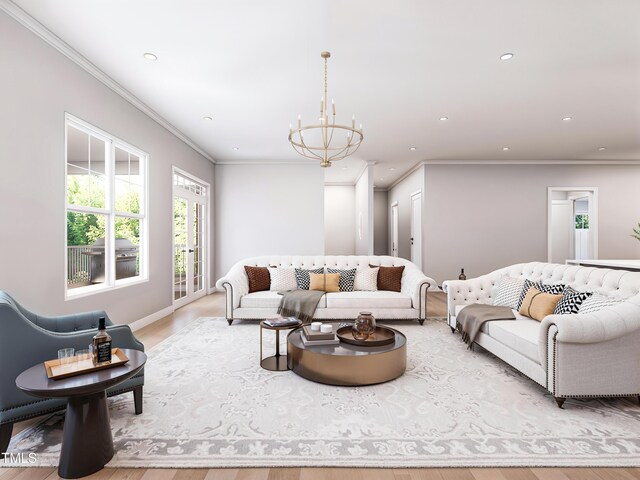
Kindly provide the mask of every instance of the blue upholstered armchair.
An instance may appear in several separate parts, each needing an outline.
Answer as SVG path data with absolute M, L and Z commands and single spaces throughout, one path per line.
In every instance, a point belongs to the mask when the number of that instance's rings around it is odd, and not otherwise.
M 66 408 L 65 399 L 39 399 L 23 392 L 16 387 L 15 380 L 20 373 L 40 362 L 56 358 L 58 349 L 69 347 L 86 350 L 97 330 L 99 317 L 104 315 L 114 346 L 144 351 L 144 346 L 134 336 L 128 325 L 113 325 L 104 311 L 98 311 L 53 317 L 41 316 L 26 310 L 5 292 L 0 291 L 0 453 L 6 452 L 12 433 L 13 423 Z M 109 396 L 134 391 L 135 414 L 142 414 L 142 398 L 144 379 L 143 371 L 107 392 Z

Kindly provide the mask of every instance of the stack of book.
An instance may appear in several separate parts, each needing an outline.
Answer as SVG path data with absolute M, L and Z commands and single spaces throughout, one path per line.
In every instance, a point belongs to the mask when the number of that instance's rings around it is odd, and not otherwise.
M 290 327 L 297 326 L 302 322 L 294 317 L 282 317 L 280 318 L 267 319 L 263 322 L 267 325 L 271 327 Z
M 310 325 L 304 325 L 301 336 L 304 346 L 323 345 L 337 345 L 340 341 L 333 330 L 331 332 L 325 333 L 318 331 L 312 331 Z

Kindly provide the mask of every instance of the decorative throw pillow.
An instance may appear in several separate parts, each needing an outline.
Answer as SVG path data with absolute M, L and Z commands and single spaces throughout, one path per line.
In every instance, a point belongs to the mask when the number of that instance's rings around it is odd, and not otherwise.
M 377 282 L 379 267 L 358 267 L 356 271 L 354 283 L 354 291 L 377 291 Z
M 526 279 L 517 305 L 515 310 L 519 310 L 526 295 L 530 287 L 534 287 L 538 290 L 544 293 L 548 293 L 556 295 L 563 293 L 565 289 L 565 285 L 561 284 L 547 285 L 540 282 L 534 282 L 530 280 Z
M 379 266 L 379 270 L 377 278 L 377 289 L 380 290 L 401 292 L 401 279 L 405 266 L 389 267 Z M 370 265 L 371 269 L 377 266 Z
M 499 306 L 506 306 L 514 309 L 517 307 L 525 281 L 524 279 L 516 278 L 505 276 L 499 282 L 494 302 L 494 305 Z
M 309 290 L 315 290 L 327 292 L 337 292 L 341 291 L 340 284 L 341 275 L 338 273 L 318 274 L 314 273 L 310 273 L 310 285 Z
M 314 273 L 319 274 L 324 273 L 324 267 L 321 268 L 310 270 L 301 269 L 295 268 L 295 276 L 298 290 L 299 289 L 309 290 L 310 282 L 310 278 L 309 274 Z
M 530 287 L 519 310 L 520 314 L 531 318 L 538 321 L 542 321 L 547 316 L 553 313 L 558 303 L 563 297 L 563 295 L 556 295 L 542 292 L 534 287 Z
M 269 271 L 267 267 L 262 267 L 246 266 L 245 264 L 244 268 L 248 278 L 249 284 L 249 293 L 261 291 L 266 291 L 270 289 L 270 276 Z
M 593 295 L 584 300 L 580 306 L 578 312 L 580 314 L 585 314 L 594 313 L 605 308 L 612 307 L 618 305 L 624 301 L 623 299 L 610 297 L 600 294 L 593 294 Z
M 327 267 L 327 273 L 332 274 L 339 274 L 340 278 L 339 287 L 341 291 L 354 291 L 354 286 L 356 271 L 356 269 L 343 270 L 331 268 Z
M 554 314 L 562 315 L 567 314 L 575 314 L 579 313 L 580 306 L 586 299 L 592 296 L 592 292 L 579 292 L 570 287 L 567 287 L 564 292 L 562 298 L 558 303 L 554 311 Z
M 295 268 L 289 267 L 274 268 L 268 267 L 271 281 L 270 286 L 270 291 L 283 291 L 296 290 L 297 286 L 295 272 Z

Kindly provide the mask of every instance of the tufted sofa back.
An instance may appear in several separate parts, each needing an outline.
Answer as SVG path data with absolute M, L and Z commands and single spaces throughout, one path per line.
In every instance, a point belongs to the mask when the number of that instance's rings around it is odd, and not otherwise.
M 570 286 L 579 291 L 586 291 L 595 292 L 608 296 L 625 299 L 633 297 L 640 293 L 640 272 L 636 272 L 590 267 L 586 267 L 538 262 L 533 262 L 513 265 L 492 272 L 485 275 L 462 282 L 455 280 L 444 282 L 443 286 L 448 295 L 449 314 L 454 315 L 455 305 L 474 303 L 493 303 L 500 280 L 504 275 L 516 278 L 524 278 L 545 283 L 562 283 Z
M 408 269 L 419 268 L 408 260 L 396 257 L 386 256 L 369 256 L 363 255 L 357 256 L 337 255 L 335 256 L 261 256 L 246 258 L 236 264 L 233 268 L 238 266 L 242 268 L 246 265 L 263 266 L 294 267 L 308 269 L 327 267 L 341 269 L 347 269 L 371 265 L 390 266 L 405 266 L 405 270 Z
M 627 299 L 640 293 L 640 272 L 634 272 L 601 268 L 533 262 L 510 266 L 496 271 L 499 278 L 505 275 L 517 278 L 524 278 L 545 283 L 560 283 L 568 285 L 579 291 L 585 291 L 596 292 L 604 295 Z

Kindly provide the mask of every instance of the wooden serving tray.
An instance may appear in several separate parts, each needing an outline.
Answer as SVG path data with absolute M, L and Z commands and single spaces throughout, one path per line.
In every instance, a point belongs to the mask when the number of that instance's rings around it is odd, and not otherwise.
M 57 380 L 87 373 L 91 373 L 97 371 L 126 364 L 130 360 L 120 348 L 112 348 L 112 360 L 110 364 L 98 366 L 94 366 L 91 358 L 86 359 L 79 361 L 72 361 L 64 365 L 60 359 L 49 360 L 44 362 L 44 366 L 49 379 Z
M 377 326 L 373 334 L 366 339 L 362 340 L 354 339 L 352 331 L 352 326 L 346 326 L 337 330 L 336 334 L 340 340 L 346 343 L 361 346 L 379 346 L 389 344 L 395 342 L 395 332 L 392 330 L 381 326 Z

